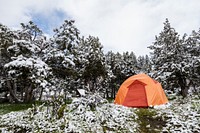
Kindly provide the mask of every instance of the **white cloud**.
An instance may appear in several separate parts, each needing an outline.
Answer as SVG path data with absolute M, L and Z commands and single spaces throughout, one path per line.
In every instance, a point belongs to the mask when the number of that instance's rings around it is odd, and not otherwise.
M 15 26 L 15 25 L 28 20 L 31 19 L 31 12 L 45 14 L 45 16 L 51 17 L 53 10 L 60 10 L 67 13 L 67 15 L 76 20 L 76 25 L 83 35 L 89 35 L 98 36 L 103 45 L 106 51 L 110 50 L 122 52 L 125 51 L 134 51 L 137 55 L 141 55 L 148 54 L 149 51 L 147 47 L 151 44 L 154 40 L 155 35 L 158 35 L 163 28 L 163 23 L 165 20 L 165 18 L 169 18 L 172 26 L 181 34 L 186 33 L 190 34 L 191 30 L 198 30 L 200 22 L 200 0 L 175 0 L 129 0 L 41 0 L 43 1 L 35 0 L 17 0 L 13 1 L 9 0 L 1 0 L 0 11 L 0 22 L 1 22 L 9 26 Z M 52 17 L 52 23 L 57 21 L 53 19 L 57 17 Z

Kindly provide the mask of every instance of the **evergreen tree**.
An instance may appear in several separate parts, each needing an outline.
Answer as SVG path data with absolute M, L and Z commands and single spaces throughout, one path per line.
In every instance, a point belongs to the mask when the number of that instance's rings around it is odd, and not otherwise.
M 82 75 L 84 80 L 85 80 L 85 84 L 89 85 L 89 88 L 87 88 L 91 91 L 95 91 L 97 89 L 101 89 L 102 86 L 101 85 L 102 82 L 105 77 L 106 73 L 105 64 L 105 59 L 103 51 L 103 47 L 99 41 L 99 39 L 91 36 L 90 36 L 86 39 L 86 43 L 85 51 L 87 52 L 86 59 L 87 60 L 84 65 L 85 65 L 85 68 Z
M 151 63 L 150 59 L 148 55 L 144 56 L 139 56 L 137 59 L 137 65 L 138 73 L 142 72 L 143 73 L 149 73 L 150 75 L 151 71 Z
M 55 29 L 54 30 L 55 34 L 54 35 L 52 39 L 51 37 L 50 47 L 49 45 L 48 52 L 46 58 L 46 62 L 52 67 L 53 73 L 57 78 L 63 78 L 63 79 L 67 76 L 71 75 L 73 72 L 73 68 L 74 64 L 73 59 L 72 52 L 71 52 L 74 47 L 79 43 L 79 33 L 78 29 L 74 26 L 74 21 L 70 20 L 71 21 L 65 20 L 64 23 L 59 28 Z
M 124 65 L 123 57 L 118 51 L 115 55 L 115 66 L 113 70 L 113 73 L 116 77 L 115 82 L 116 80 L 116 83 L 120 84 L 127 78 L 125 74 L 123 72 L 124 67 L 123 63 Z
M 122 63 L 123 68 L 122 72 L 127 78 L 131 76 L 136 74 L 136 70 L 137 62 L 135 54 L 132 52 L 129 54 L 129 52 L 125 52 L 124 54 L 123 52 L 123 65 Z
M 13 41 L 11 45 L 7 48 L 8 53 L 10 56 L 10 62 L 9 62 L 4 65 L 4 69 L 6 70 L 7 74 L 6 84 L 10 94 L 10 99 L 16 102 L 22 101 L 27 102 L 33 101 L 35 97 L 34 93 L 40 89 L 41 88 L 45 88 L 48 82 L 47 81 L 50 69 L 46 63 L 38 56 L 41 51 L 40 44 L 43 44 L 38 42 L 43 42 L 42 32 L 34 23 L 30 21 L 28 24 L 21 24 L 22 28 L 22 29 L 14 32 Z
M 50 43 L 48 47 L 47 47 L 45 59 L 46 63 L 52 68 L 53 76 L 51 79 L 51 89 L 48 91 L 54 91 L 54 95 L 59 95 L 63 92 L 65 95 L 65 97 L 69 90 L 71 93 L 74 89 L 74 82 L 75 70 L 74 57 L 73 50 L 79 43 L 79 30 L 75 27 L 74 22 L 73 20 L 65 20 L 63 24 L 58 28 L 54 29 L 54 34 L 52 38 L 50 39 Z
M 10 61 L 11 60 L 10 55 L 7 51 L 7 48 L 12 45 L 13 39 L 13 31 L 6 26 L 1 24 L 0 25 L 0 93 L 5 92 L 5 96 L 6 98 L 8 93 L 9 93 L 7 88 L 6 86 L 6 82 L 7 76 L 4 69 L 4 65 Z
M 167 18 L 164 24 L 164 28 L 162 32 L 157 36 L 155 42 L 149 47 L 152 51 L 151 56 L 152 54 L 153 69 L 155 73 L 155 77 L 163 83 L 165 89 L 169 89 L 174 90 L 174 88 L 180 88 L 181 95 L 185 97 L 187 94 L 188 89 L 187 78 L 187 73 L 185 69 L 185 65 L 184 65 L 186 61 L 184 54 L 184 48 L 183 46 L 184 38 L 182 39 L 181 40 L 178 34 L 175 30 L 176 29 L 172 28 Z
M 186 51 L 184 55 L 187 56 L 187 66 L 188 76 L 190 80 L 190 86 L 194 88 L 192 89 L 196 92 L 200 91 L 199 90 L 198 86 L 200 85 L 199 79 L 200 77 L 200 29 L 198 32 L 194 31 L 192 33 L 186 40 L 184 44 L 185 51 Z
M 118 89 L 124 80 L 125 80 L 129 77 L 135 74 L 136 74 L 137 70 L 136 65 L 137 67 L 137 62 L 135 54 L 132 51 L 129 55 L 129 52 L 125 52 L 122 56 L 120 53 L 116 53 L 116 54 L 111 51 L 110 51 L 106 54 L 106 58 L 107 70 L 109 73 L 108 77 L 106 78 L 108 79 L 106 83 L 108 88 L 106 90 L 106 94 L 108 98 L 114 98 L 116 93 L 118 90 Z
M 119 86 L 116 82 L 116 80 L 115 82 L 116 77 L 113 72 L 113 71 L 115 67 L 115 54 L 111 51 L 110 51 L 105 55 L 106 59 L 106 67 L 107 75 L 105 81 L 104 80 L 105 86 L 105 90 L 104 94 L 105 92 L 105 97 L 108 98 L 114 98 L 115 96 L 116 91 Z
M 145 70 L 145 57 L 143 56 L 139 56 L 137 59 L 137 65 L 138 69 L 140 72 L 144 72 Z

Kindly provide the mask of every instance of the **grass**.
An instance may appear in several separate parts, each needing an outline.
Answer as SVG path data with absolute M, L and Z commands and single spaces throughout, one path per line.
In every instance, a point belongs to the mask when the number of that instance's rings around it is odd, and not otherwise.
M 0 106 L 0 115 L 6 114 L 11 112 L 14 111 L 18 111 L 25 110 L 32 107 L 33 104 L 38 105 L 40 105 L 46 102 L 36 101 L 35 101 L 31 103 L 16 103 L 18 104 L 14 103 L 13 104 L 9 103 L 1 103 Z M 65 100 L 66 104 L 71 104 L 72 102 L 72 100 L 66 100 L 66 102 Z M 50 103 L 47 103 L 44 105 L 48 104 Z
M 138 116 L 138 121 L 137 119 L 139 126 L 139 131 L 142 133 L 159 133 L 163 126 L 164 127 L 166 123 L 166 122 L 162 120 L 162 118 L 155 115 L 157 114 L 155 110 L 147 108 L 141 108 L 139 109 L 135 112 Z
M 29 103 L 29 104 L 22 103 L 18 104 L 2 103 L 4 104 L 0 104 L 0 115 L 2 115 L 8 113 L 12 111 L 16 111 L 25 110 L 32 107 L 32 104 Z
M 107 98 L 108 102 L 110 103 L 114 103 L 114 99 L 112 98 Z

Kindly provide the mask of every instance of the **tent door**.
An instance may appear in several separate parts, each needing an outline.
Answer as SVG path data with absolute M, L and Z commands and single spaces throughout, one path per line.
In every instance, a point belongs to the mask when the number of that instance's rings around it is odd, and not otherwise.
M 128 87 L 128 91 L 123 104 L 124 106 L 133 107 L 147 107 L 148 105 L 147 101 L 145 88 L 145 84 L 140 82 L 141 81 L 135 81 Z

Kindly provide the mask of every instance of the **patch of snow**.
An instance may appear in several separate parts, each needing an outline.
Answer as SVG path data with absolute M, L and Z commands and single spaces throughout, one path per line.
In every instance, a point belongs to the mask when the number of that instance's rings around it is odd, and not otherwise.
M 79 93 L 81 96 L 85 96 L 86 94 L 84 89 L 77 89 Z
M 164 109 L 169 108 L 171 104 L 169 103 L 166 104 L 158 105 L 153 106 L 154 109 Z

